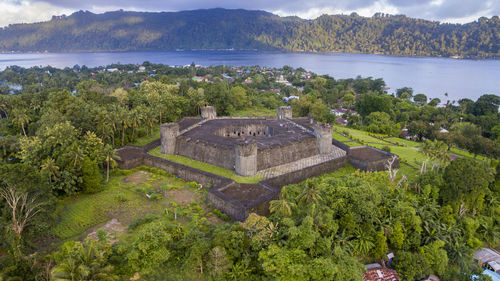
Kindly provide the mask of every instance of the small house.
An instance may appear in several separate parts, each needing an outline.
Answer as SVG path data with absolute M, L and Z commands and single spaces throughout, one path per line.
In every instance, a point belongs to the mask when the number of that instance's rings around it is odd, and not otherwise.
M 477 250 L 474 254 L 474 261 L 476 262 L 484 268 L 497 273 L 500 273 L 500 253 L 490 248 L 482 248 L 484 249 Z
M 341 117 L 337 117 L 339 118 L 336 118 L 336 121 L 340 124 L 344 126 L 346 126 L 348 123 L 349 122 L 345 119 Z
M 362 278 L 366 281 L 399 281 L 401 280 L 398 275 L 396 271 L 394 270 L 383 267 L 379 264 L 377 263 L 373 263 L 375 264 L 368 264 L 364 266 L 367 270 L 364 274 L 364 278 Z

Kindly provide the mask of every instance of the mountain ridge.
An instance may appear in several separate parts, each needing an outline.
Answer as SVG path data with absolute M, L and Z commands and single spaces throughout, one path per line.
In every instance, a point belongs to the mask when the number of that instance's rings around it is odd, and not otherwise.
M 119 10 L 97 14 L 86 11 L 79 11 L 67 16 L 53 16 L 50 21 L 26 24 L 12 24 L 6 27 L 0 28 L 0 52 L 44 52 L 111 51 L 143 51 L 188 49 L 246 49 L 315 52 L 371 53 L 393 55 L 478 57 L 491 58 L 500 57 L 500 21 L 497 15 L 489 19 L 483 17 L 474 22 L 463 24 L 450 24 L 411 18 L 401 15 L 392 15 L 376 14 L 371 17 L 361 17 L 354 13 L 350 15 L 323 15 L 315 19 L 303 19 L 295 16 L 283 17 L 261 10 L 228 9 L 217 8 L 174 12 L 140 12 Z

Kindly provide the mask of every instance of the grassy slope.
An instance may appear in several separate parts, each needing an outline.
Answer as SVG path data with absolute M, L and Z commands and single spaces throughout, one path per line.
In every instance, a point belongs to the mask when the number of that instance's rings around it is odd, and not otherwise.
M 58 202 L 55 217 L 58 222 L 52 231 L 52 234 L 61 239 L 76 238 L 90 228 L 101 223 L 108 221 L 112 218 L 117 218 L 122 224 L 126 226 L 138 218 L 150 213 L 160 214 L 170 202 L 170 198 L 161 198 L 157 200 L 148 199 L 143 191 L 136 189 L 140 188 L 144 190 L 152 189 L 159 193 L 162 187 L 175 188 L 180 189 L 185 188 L 189 188 L 196 192 L 196 189 L 186 182 L 169 175 L 162 171 L 154 172 L 150 172 L 152 169 L 145 169 L 142 173 L 147 175 L 139 182 L 123 182 L 128 175 L 142 171 L 140 167 L 130 171 L 121 171 L 121 175 L 116 175 L 112 176 L 109 182 L 105 184 L 103 191 L 93 194 L 80 195 Z
M 177 155 L 166 155 L 161 153 L 161 147 L 157 147 L 149 152 L 149 154 L 174 162 L 178 163 L 221 176 L 233 179 L 235 181 L 241 183 L 256 183 L 263 179 L 259 176 L 244 177 L 237 175 L 234 171 L 225 169 L 217 166 L 202 162 L 198 161 L 185 157 Z
M 356 146 L 362 144 L 357 142 L 346 142 L 350 140 L 341 133 L 346 132 L 353 138 L 365 142 L 366 145 L 372 146 L 380 149 L 385 146 L 390 146 L 391 152 L 397 154 L 403 161 L 409 164 L 401 163 L 400 173 L 410 177 L 417 176 L 418 170 L 425 158 L 423 154 L 419 152 L 422 143 L 394 137 L 390 137 L 382 139 L 378 139 L 369 135 L 370 133 L 364 131 L 338 126 L 334 126 L 333 138 L 350 146 Z M 451 153 L 464 157 L 474 158 L 473 154 L 466 151 L 455 148 L 451 148 Z M 489 159 L 478 154 L 477 159 L 485 161 Z M 393 143 L 399 144 L 404 146 L 397 146 Z

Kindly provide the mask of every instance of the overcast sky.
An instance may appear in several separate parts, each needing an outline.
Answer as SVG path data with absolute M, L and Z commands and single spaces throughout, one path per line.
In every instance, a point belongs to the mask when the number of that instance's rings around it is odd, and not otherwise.
M 119 9 L 137 11 L 173 11 L 209 8 L 238 8 L 258 10 L 265 10 L 283 16 L 295 15 L 304 18 L 312 19 L 324 14 L 348 14 L 355 12 L 363 16 L 370 16 L 378 12 L 393 14 L 403 14 L 412 17 L 455 23 L 464 23 L 476 20 L 482 16 L 489 17 L 500 14 L 500 0 L 354 0 L 223 0 L 48 0 L 44 1 L 30 0 L 0 0 L 0 26 L 5 26 L 12 23 L 33 22 L 49 20 L 54 15 L 70 14 L 79 10 L 87 10 L 97 13 Z

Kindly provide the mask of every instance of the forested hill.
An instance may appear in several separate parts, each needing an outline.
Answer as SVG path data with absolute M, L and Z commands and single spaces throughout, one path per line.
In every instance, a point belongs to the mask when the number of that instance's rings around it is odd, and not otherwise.
M 463 25 L 455 24 L 446 24 L 401 16 L 391 16 L 377 14 L 369 18 L 356 15 L 325 15 L 313 20 L 306 20 L 296 17 L 280 17 L 264 11 L 211 9 L 187 11 L 154 13 L 117 11 L 100 14 L 80 11 L 68 16 L 53 17 L 50 21 L 31 24 L 16 24 L 0 29 L 0 51 L 48 51 L 53 52 L 98 51 L 153 50 L 197 49 L 249 49 L 270 50 L 375 53 L 397 55 L 484 57 L 500 57 L 500 21 L 498 15 L 491 18 L 481 18 L 477 21 Z

